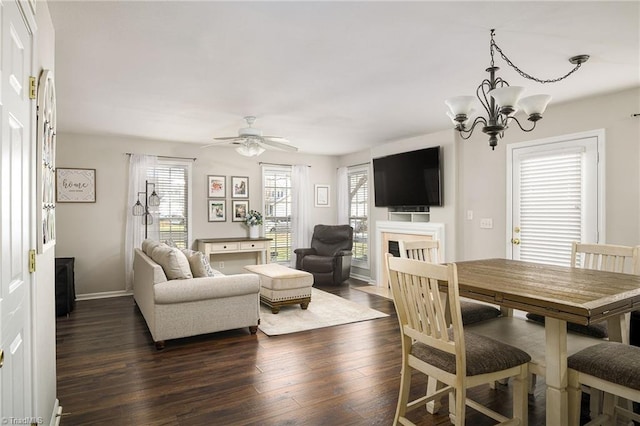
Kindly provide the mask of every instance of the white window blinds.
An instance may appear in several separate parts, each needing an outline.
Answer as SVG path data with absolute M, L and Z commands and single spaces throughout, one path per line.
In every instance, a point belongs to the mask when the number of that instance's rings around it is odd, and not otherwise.
M 520 259 L 566 266 L 570 265 L 571 241 L 581 241 L 583 217 L 583 150 L 578 149 L 554 154 L 543 153 L 531 155 L 521 160 L 519 173 L 520 195 L 519 205 L 520 215 L 520 237 L 523 243 L 520 249 Z
M 189 197 L 189 170 L 190 164 L 183 164 L 175 162 L 159 162 L 158 166 L 153 170 L 149 170 L 149 177 L 150 181 L 155 182 L 155 188 L 161 200 L 158 210 L 159 232 L 159 241 L 172 240 L 179 248 L 189 248 L 188 233 L 188 228 L 190 213 L 188 209 L 189 205 L 188 201 Z
M 354 230 L 353 253 L 353 263 L 358 266 L 365 267 L 369 267 L 368 238 L 368 204 L 369 200 L 368 187 L 368 169 L 365 165 L 358 167 L 349 167 L 348 172 L 349 196 L 349 216 L 350 224 Z

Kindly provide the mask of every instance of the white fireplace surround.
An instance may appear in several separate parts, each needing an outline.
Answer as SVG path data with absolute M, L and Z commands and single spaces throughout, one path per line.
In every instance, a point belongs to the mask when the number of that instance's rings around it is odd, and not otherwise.
M 433 239 L 440 240 L 440 251 L 442 261 L 445 261 L 445 227 L 443 223 L 423 222 L 384 221 L 383 221 L 376 221 L 376 249 L 377 271 L 376 280 L 377 286 L 386 287 L 384 268 L 385 263 L 383 258 L 388 252 L 388 240 L 384 234 L 405 234 L 413 237 L 418 236 L 428 236 Z

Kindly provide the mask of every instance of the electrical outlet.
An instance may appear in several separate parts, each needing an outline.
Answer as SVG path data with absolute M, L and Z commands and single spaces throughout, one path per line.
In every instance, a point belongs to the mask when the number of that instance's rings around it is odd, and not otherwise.
M 491 218 L 484 218 L 480 219 L 480 228 L 487 229 L 492 229 L 493 227 L 493 223 Z
M 219 266 L 218 264 L 219 269 L 224 269 L 225 265 L 224 267 L 224 263 L 223 261 L 219 261 Z

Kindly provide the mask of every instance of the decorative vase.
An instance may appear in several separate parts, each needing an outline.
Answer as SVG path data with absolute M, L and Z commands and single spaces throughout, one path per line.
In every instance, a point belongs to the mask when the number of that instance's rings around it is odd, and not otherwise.
M 258 238 L 259 238 L 259 226 L 250 226 L 249 229 L 249 237 L 253 239 Z

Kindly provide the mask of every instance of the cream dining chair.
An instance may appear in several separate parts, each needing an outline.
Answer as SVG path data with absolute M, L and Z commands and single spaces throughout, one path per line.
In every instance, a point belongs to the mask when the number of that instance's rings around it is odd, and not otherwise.
M 423 239 L 421 240 L 399 240 L 398 242 L 400 257 L 432 263 L 442 263 L 442 258 L 439 239 Z M 461 298 L 460 303 L 463 325 L 466 325 L 489 319 L 495 318 L 501 315 L 501 311 L 495 307 L 486 304 L 473 302 Z M 429 376 L 428 383 L 427 394 L 429 395 L 437 391 L 442 386 Z M 438 412 L 441 404 L 439 400 L 435 400 L 427 404 L 427 411 L 432 414 Z
M 513 377 L 513 418 L 509 424 L 527 425 L 527 386 L 528 362 L 532 359 L 527 353 L 519 349 L 484 336 L 477 335 L 463 330 L 456 264 L 439 265 L 417 260 L 399 258 L 388 255 L 387 263 L 393 298 L 400 326 L 402 349 L 402 362 L 400 390 L 394 424 L 414 425 L 407 417 L 407 413 L 431 401 L 450 394 L 450 420 L 457 425 L 464 425 L 467 405 L 499 422 L 510 422 L 508 418 L 466 397 L 467 389 L 494 381 Z M 409 394 L 413 369 L 433 378 L 446 386 L 437 392 L 409 402 Z M 447 310 L 451 313 L 448 319 Z
M 602 412 L 592 418 L 587 426 L 621 424 L 618 420 L 618 416 L 640 423 L 640 415 L 630 410 L 630 405 L 625 407 L 618 404 L 619 397 L 631 401 L 640 402 L 640 348 L 626 344 L 614 342 L 604 342 L 581 350 L 567 359 L 568 370 L 569 426 L 575 426 L 579 425 L 581 402 L 581 389 L 582 385 L 590 386 L 591 390 L 597 389 L 604 392 L 604 399 Z

